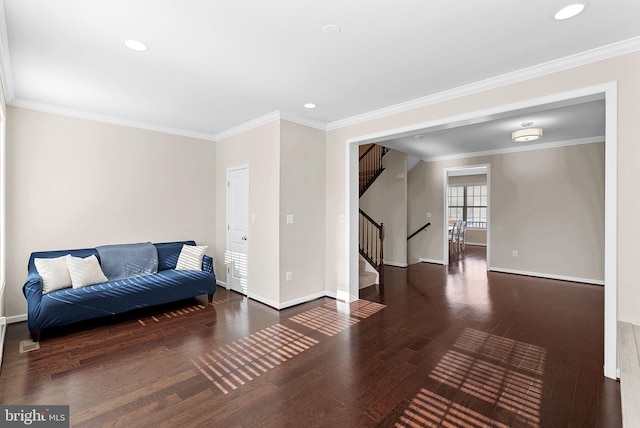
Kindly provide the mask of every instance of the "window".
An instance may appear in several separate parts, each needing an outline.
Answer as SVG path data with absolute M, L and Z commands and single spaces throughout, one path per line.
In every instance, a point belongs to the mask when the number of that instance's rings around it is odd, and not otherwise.
M 467 222 L 467 227 L 474 228 L 486 229 L 487 223 L 487 185 L 468 185 L 466 186 L 450 186 L 448 196 L 448 218 L 449 222 L 461 219 Z

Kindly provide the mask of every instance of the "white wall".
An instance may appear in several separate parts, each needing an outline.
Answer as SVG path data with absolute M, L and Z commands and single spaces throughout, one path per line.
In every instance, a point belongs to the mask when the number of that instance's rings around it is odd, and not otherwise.
M 280 304 L 289 305 L 308 296 L 324 294 L 325 282 L 325 212 L 324 208 L 325 188 L 325 132 L 283 120 L 279 122 L 281 127 L 280 150 L 280 240 L 279 246 L 280 256 Z M 294 215 L 294 224 L 286 224 L 286 215 Z M 286 281 L 285 272 L 292 272 L 292 281 Z
M 360 208 L 378 223 L 383 223 L 385 228 L 384 251 L 384 263 L 402 267 L 407 265 L 407 154 L 392 149 L 384 156 L 383 161 L 384 170 L 371 186 L 359 200 Z
M 437 162 L 430 162 L 415 167 L 416 173 L 424 169 L 422 186 L 415 182 L 409 199 L 422 199 L 421 204 L 432 213 L 432 236 L 419 242 L 423 245 L 412 247 L 411 261 L 421 258 L 441 260 L 445 246 L 443 231 L 444 220 L 444 168 L 483 164 L 490 164 L 490 222 L 491 240 L 489 250 L 491 254 L 491 268 L 569 277 L 596 283 L 604 279 L 604 143 L 582 145 Z M 450 182 L 463 183 L 466 177 L 450 177 Z M 410 212 L 409 217 L 419 217 L 422 212 Z M 518 251 L 518 257 L 512 257 L 512 250 Z
M 6 237 L 7 275 L 6 299 L 7 317 L 26 314 L 26 302 L 21 290 L 26 277 L 29 254 L 35 251 L 94 247 L 98 245 L 150 241 L 155 242 L 193 239 L 212 248 L 206 253 L 211 254 L 216 240 L 214 225 L 215 209 L 214 188 L 215 148 L 212 142 L 79 119 L 18 108 L 9 107 L 7 127 L 7 233 Z
M 217 239 L 214 259 L 216 271 L 220 273 L 219 280 L 226 282 L 227 278 L 224 262 L 224 255 L 226 248 L 226 180 L 227 168 L 245 164 L 249 166 L 249 204 L 250 218 L 255 215 L 255 220 L 249 222 L 248 288 L 249 296 L 273 306 L 277 306 L 280 299 L 279 281 L 280 277 L 279 237 L 280 197 L 280 126 L 277 120 L 223 140 L 216 142 L 216 184 L 215 188 L 216 208 L 216 215 L 209 220 L 216 225 Z
M 0 84 L 0 170 L 0 333 L 3 328 L 2 325 L 6 322 L 5 317 L 6 310 L 5 303 L 6 269 L 6 246 L 5 242 L 6 232 L 6 174 L 6 104 L 3 85 Z M 0 343 L 0 362 L 2 358 L 2 346 Z M 4 336 L 0 334 L 0 341 L 4 341 Z
M 334 129 L 327 133 L 327 171 L 332 171 L 327 177 L 327 234 L 333 238 L 327 241 L 327 289 L 348 292 L 349 288 L 346 277 L 347 261 L 354 257 L 347 251 L 350 235 L 348 224 L 343 222 L 349 214 L 347 203 L 347 154 L 351 149 L 347 147 L 347 141 L 403 127 L 412 127 L 427 122 L 461 115 L 596 85 L 617 81 L 617 126 L 618 156 L 617 175 L 618 189 L 617 224 L 618 266 L 617 270 L 618 290 L 618 319 L 640 325 L 640 313 L 637 309 L 637 303 L 640 299 L 640 289 L 637 285 L 637 259 L 636 244 L 640 239 L 640 230 L 634 226 L 640 213 L 640 199 L 624 196 L 634 194 L 640 175 L 637 162 L 640 157 L 640 147 L 636 136 L 640 134 L 640 122 L 637 117 L 640 106 L 640 51 L 623 55 L 510 84 L 387 116 Z M 352 188 L 356 185 L 349 182 L 348 186 Z

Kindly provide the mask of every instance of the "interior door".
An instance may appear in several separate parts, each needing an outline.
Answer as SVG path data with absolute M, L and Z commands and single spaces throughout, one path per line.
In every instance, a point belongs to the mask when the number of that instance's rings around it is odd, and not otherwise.
M 248 231 L 249 219 L 249 166 L 241 166 L 227 169 L 227 248 L 225 258 L 227 266 L 227 283 L 229 288 L 245 295 L 248 295 L 248 260 L 249 238 Z

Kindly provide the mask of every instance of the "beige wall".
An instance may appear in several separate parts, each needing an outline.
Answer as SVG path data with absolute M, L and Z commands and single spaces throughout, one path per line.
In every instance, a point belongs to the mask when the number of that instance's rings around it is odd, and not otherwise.
M 392 149 L 384 156 L 383 161 L 384 170 L 363 196 L 359 200 L 360 208 L 378 223 L 384 223 L 385 230 L 384 249 L 384 260 L 387 264 L 403 266 L 407 266 L 407 159 L 407 155 Z
M 280 134 L 280 240 L 279 244 L 280 258 L 280 304 L 290 304 L 311 295 L 324 294 L 325 282 L 325 212 L 324 208 L 325 188 L 325 132 L 283 120 L 282 119 Z M 294 215 L 294 224 L 286 224 L 286 215 Z M 292 272 L 292 281 L 286 281 L 285 272 Z
M 211 254 L 216 240 L 213 219 L 215 215 L 214 184 L 215 147 L 212 142 L 27 110 L 9 107 L 7 129 L 7 241 L 7 279 L 6 302 L 8 316 L 26 314 L 26 303 L 21 288 L 26 278 L 28 257 L 34 251 L 94 247 L 98 245 L 150 241 L 154 242 L 193 239 L 212 248 L 206 253 Z
M 442 207 L 442 202 L 437 204 L 436 199 L 442 199 L 442 177 L 438 178 L 434 176 L 434 172 L 427 163 L 421 161 L 408 172 L 407 201 L 407 216 L 408 228 L 412 233 L 429 221 L 431 225 L 408 241 L 408 263 L 413 264 L 422 260 L 441 263 L 443 256 L 443 246 L 442 229 L 434 227 L 436 222 L 441 222 L 443 218 L 442 213 L 434 211 L 438 205 Z M 431 213 L 431 217 L 427 218 L 427 213 Z
M 424 191 L 411 194 L 410 198 L 423 198 L 427 209 L 433 213 L 430 242 L 422 241 L 424 247 L 414 246 L 410 258 L 442 259 L 445 246 L 443 230 L 444 220 L 444 168 L 484 164 L 490 165 L 490 260 L 491 268 L 560 276 L 595 282 L 604 280 L 604 143 L 591 144 L 428 163 L 415 167 L 426 169 L 425 178 L 431 182 Z M 465 177 L 450 177 L 454 181 L 460 181 Z M 512 250 L 518 251 L 518 257 L 512 257 Z M 409 219 L 420 214 L 409 212 Z M 421 187 L 417 185 L 411 188 L 417 190 Z
M 342 223 L 347 213 L 347 140 L 360 138 L 368 135 L 455 116 L 615 81 L 618 89 L 617 108 L 618 165 L 617 170 L 618 195 L 633 195 L 639 179 L 637 161 L 640 157 L 640 145 L 637 140 L 640 130 L 640 123 L 637 119 L 640 108 L 640 52 L 635 52 L 489 90 L 385 117 L 332 130 L 327 133 L 327 171 L 335 172 L 327 175 L 327 235 L 333 239 L 327 239 L 327 289 L 348 291 L 345 260 L 349 259 L 347 251 L 348 239 L 348 226 Z M 640 313 L 637 309 L 637 303 L 640 299 L 640 288 L 637 284 L 637 259 L 635 245 L 640 239 L 640 230 L 634 226 L 640 211 L 640 198 L 618 197 L 617 209 L 618 223 L 617 243 L 618 247 L 618 319 L 640 325 Z M 348 183 L 352 189 L 356 186 L 352 183 Z
M 224 264 L 224 255 L 226 248 L 226 180 L 227 168 L 243 165 L 249 165 L 249 203 L 250 221 L 249 225 L 248 284 L 249 295 L 268 304 L 277 305 L 280 300 L 279 283 L 279 268 L 280 264 L 278 247 L 279 243 L 280 159 L 280 126 L 277 120 L 220 141 L 216 142 L 216 184 L 215 188 L 216 214 L 209 221 L 215 222 L 217 239 L 215 246 L 215 266 L 220 281 L 227 282 L 226 268 Z

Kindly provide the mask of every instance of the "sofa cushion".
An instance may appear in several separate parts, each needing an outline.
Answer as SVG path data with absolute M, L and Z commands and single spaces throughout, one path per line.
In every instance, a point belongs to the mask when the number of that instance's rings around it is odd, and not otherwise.
M 42 293 L 45 294 L 53 291 L 72 286 L 72 282 L 67 265 L 67 255 L 54 258 L 35 258 L 34 263 L 37 270 L 43 281 Z
M 202 261 L 204 254 L 208 247 L 209 246 L 199 246 L 183 245 L 176 266 L 175 270 L 185 270 L 202 271 Z
M 106 282 L 108 281 L 101 268 L 95 255 L 84 258 L 74 257 L 70 255 L 67 258 L 67 263 L 73 289 Z

